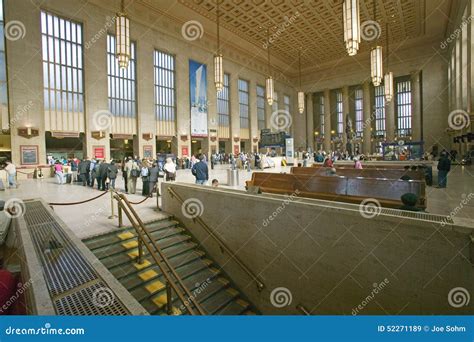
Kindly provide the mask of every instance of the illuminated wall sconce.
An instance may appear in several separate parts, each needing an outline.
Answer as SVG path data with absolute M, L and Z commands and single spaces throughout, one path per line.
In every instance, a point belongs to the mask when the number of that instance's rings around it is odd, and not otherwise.
M 331 134 L 335 134 L 335 130 L 331 130 Z
M 106 132 L 104 131 L 92 131 L 91 133 L 91 137 L 97 140 L 101 140 L 101 139 L 105 138 L 106 134 Z
M 143 139 L 147 141 L 152 140 L 153 138 L 153 134 L 151 133 L 143 133 L 142 136 Z
M 39 136 L 39 130 L 38 128 L 26 127 L 20 127 L 22 128 L 18 128 L 18 135 L 25 138 L 29 138 L 27 139 L 34 137 Z
M 314 133 L 315 136 L 318 136 L 319 134 L 318 130 L 317 132 L 316 130 Z

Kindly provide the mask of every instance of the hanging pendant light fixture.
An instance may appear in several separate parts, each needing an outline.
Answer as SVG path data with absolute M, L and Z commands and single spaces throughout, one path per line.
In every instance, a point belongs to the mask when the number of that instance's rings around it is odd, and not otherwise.
M 217 52 L 215 56 L 214 57 L 214 68 L 215 84 L 217 92 L 220 92 L 224 87 L 224 80 L 223 61 L 223 57 L 221 53 L 220 44 L 220 30 L 219 15 L 220 17 L 219 8 L 219 4 L 220 0 L 217 0 L 216 18 L 217 28 Z
M 119 63 L 119 67 L 123 69 L 128 67 L 130 59 L 130 36 L 129 32 L 130 28 L 130 23 L 124 9 L 124 0 L 121 0 L 121 10 L 116 15 L 115 25 L 116 33 L 116 57 Z
M 301 89 L 301 47 L 299 50 L 299 61 L 298 59 L 299 65 L 299 88 L 300 90 L 298 92 L 298 110 L 301 115 L 304 112 L 305 104 L 304 105 L 305 96 L 304 92 Z
M 344 0 L 343 7 L 344 39 L 349 56 L 353 56 L 357 54 L 359 46 L 361 40 L 360 27 L 359 2 L 359 0 Z
M 273 104 L 274 98 L 274 81 L 271 74 L 270 51 L 269 29 L 267 29 L 267 40 L 268 44 L 267 46 L 268 66 L 268 72 L 269 74 L 266 80 L 266 96 L 267 102 L 270 106 Z
M 391 102 L 393 98 L 394 91 L 393 86 L 393 73 L 391 72 L 387 72 L 384 77 L 385 95 L 386 102 Z M 386 26 L 387 36 L 387 47 L 386 51 L 387 55 L 387 58 L 386 67 L 388 71 L 389 61 L 389 39 L 388 22 Z
M 383 75 L 383 57 L 382 53 L 383 49 L 381 46 L 377 45 L 371 49 L 371 74 L 372 82 L 374 86 L 378 86 L 382 83 Z M 376 17 L 376 0 L 374 0 L 374 22 L 377 22 Z

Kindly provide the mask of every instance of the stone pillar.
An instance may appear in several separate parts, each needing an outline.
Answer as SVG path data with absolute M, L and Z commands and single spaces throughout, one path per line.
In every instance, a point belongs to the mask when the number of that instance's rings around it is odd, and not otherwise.
M 324 144 L 324 151 L 329 152 L 331 148 L 331 110 L 330 91 L 331 90 L 328 89 L 324 90 Z
M 177 112 L 177 140 L 176 138 L 177 153 L 178 157 L 183 157 L 186 151 L 189 158 L 191 157 L 191 140 L 190 133 L 191 133 L 190 120 L 189 85 L 189 64 L 188 57 L 183 54 L 176 54 L 176 84 L 183 85 L 176 88 Z
M 342 133 L 343 151 L 347 150 L 347 141 L 348 143 L 346 128 L 346 122 L 350 109 L 349 102 L 349 87 L 345 85 L 342 89 L 343 107 L 343 131 Z M 355 122 L 352 123 L 355 125 Z
M 364 122 L 363 123 L 363 140 L 362 153 L 367 155 L 372 153 L 371 146 L 371 134 L 372 120 L 375 120 L 375 115 L 373 115 L 372 104 L 373 102 L 371 96 L 370 85 L 370 81 L 363 82 L 363 118 Z
M 305 109 L 307 126 L 307 135 L 306 144 L 307 148 L 311 148 L 314 152 L 315 147 L 314 130 L 314 110 L 313 97 L 313 93 L 309 93 L 305 95 L 305 99 L 306 107 Z
M 258 142 L 254 142 L 254 138 L 259 138 L 258 124 L 257 111 L 257 100 L 256 87 L 257 85 L 255 81 L 249 81 L 249 106 L 250 128 L 250 146 L 249 151 L 253 151 L 258 150 Z
M 233 72 L 230 76 L 230 111 L 231 131 L 230 138 L 232 145 L 232 153 L 237 152 L 234 146 L 238 144 L 238 152 L 240 152 L 240 140 L 237 142 L 233 141 L 236 137 L 240 138 L 240 118 L 239 107 L 238 84 L 238 74 Z
M 386 125 L 387 141 L 392 143 L 395 139 L 395 98 L 393 98 L 391 102 L 385 103 Z
M 422 137 L 422 133 L 421 102 L 421 71 L 416 71 L 411 74 L 412 101 L 412 139 L 415 141 L 420 141 Z

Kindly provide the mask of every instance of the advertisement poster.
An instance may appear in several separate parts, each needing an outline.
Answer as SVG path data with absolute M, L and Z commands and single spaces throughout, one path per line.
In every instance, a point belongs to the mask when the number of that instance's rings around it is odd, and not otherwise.
M 181 155 L 182 157 L 189 156 L 189 152 L 188 147 L 184 146 L 183 145 Z
M 234 155 L 238 155 L 240 152 L 240 146 L 238 145 L 234 145 Z
M 206 65 L 190 60 L 189 63 L 190 96 L 191 124 L 191 135 L 205 137 L 208 135 L 208 131 L 207 118 L 208 114 L 207 93 L 207 69 Z
M 93 149 L 93 154 L 95 159 L 104 159 L 105 157 L 105 148 L 102 146 L 94 146 Z
M 151 145 L 144 145 L 143 148 L 143 158 L 152 158 L 153 156 L 153 146 Z

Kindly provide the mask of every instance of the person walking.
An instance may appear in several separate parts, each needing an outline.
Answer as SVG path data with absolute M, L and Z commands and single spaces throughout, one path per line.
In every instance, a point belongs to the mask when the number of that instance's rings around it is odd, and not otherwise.
M 65 184 L 64 174 L 63 171 L 63 167 L 62 163 L 58 160 L 57 160 L 54 166 L 55 174 L 59 185 L 64 184 Z
M 109 186 L 113 189 L 115 189 L 115 182 L 117 177 L 118 171 L 118 169 L 116 165 L 114 160 L 111 160 L 110 164 L 108 165 L 107 172 L 107 176 L 109 180 Z
M 130 158 L 129 159 L 125 165 L 125 169 L 124 172 L 126 172 L 127 176 L 127 186 L 128 192 L 126 193 L 135 194 L 136 192 L 136 185 L 138 177 L 140 177 L 140 169 L 136 161 Z
M 164 165 L 163 169 L 165 173 L 166 177 L 166 181 L 175 181 L 176 177 L 176 166 L 172 159 L 173 158 L 168 157 L 166 160 L 166 162 Z
M 202 185 L 206 183 L 208 181 L 209 177 L 208 171 L 208 167 L 204 160 L 204 156 L 202 155 L 200 156 L 199 157 L 199 161 L 195 164 L 193 166 L 191 170 L 192 173 L 195 177 L 195 183 L 198 184 Z
M 447 155 L 447 152 L 443 151 L 441 154 L 438 164 L 437 168 L 438 170 L 438 188 L 446 188 L 447 184 L 447 176 L 450 170 L 451 166 L 451 162 Z
M 17 172 L 16 167 L 10 160 L 6 160 L 6 165 L 4 169 L 7 173 L 8 177 L 8 187 L 11 188 L 17 188 L 16 179 Z

